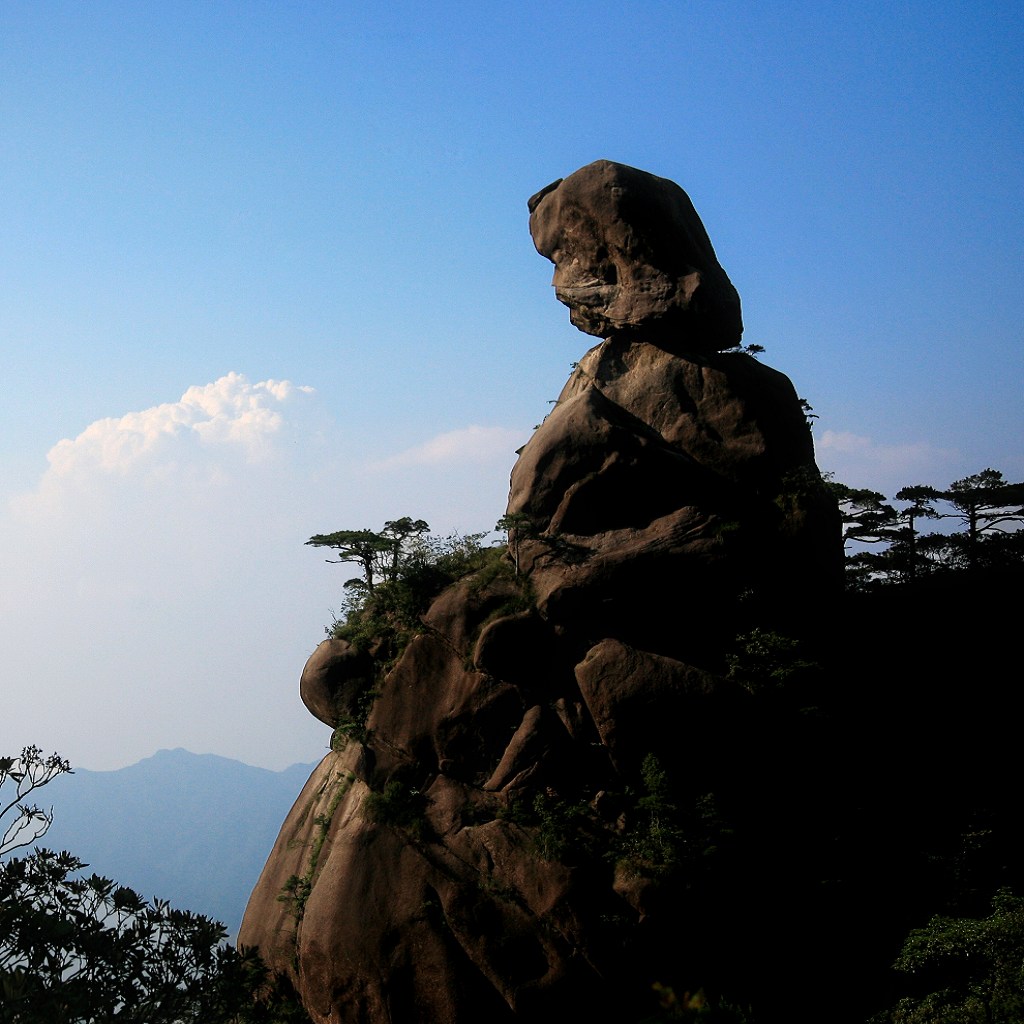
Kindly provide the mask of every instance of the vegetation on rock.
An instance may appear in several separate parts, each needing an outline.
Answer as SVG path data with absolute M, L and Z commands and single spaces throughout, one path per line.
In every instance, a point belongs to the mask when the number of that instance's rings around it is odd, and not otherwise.
M 408 786 L 401 779 L 390 779 L 381 792 L 372 792 L 367 796 L 364 806 L 364 813 L 368 820 L 403 831 L 414 839 L 423 839 L 427 821 L 424 815 L 425 800 L 423 796 L 416 788 Z
M 310 848 L 307 867 L 302 876 L 292 875 L 287 879 L 278 898 L 282 902 L 288 905 L 296 920 L 301 921 L 304 915 L 306 903 L 311 893 L 316 876 L 322 849 L 330 830 L 334 814 L 353 780 L 352 776 L 338 773 L 333 780 L 334 790 L 326 811 L 313 819 L 316 830 Z
M 486 532 L 443 536 L 430 535 L 427 522 L 406 517 L 385 523 L 380 531 L 346 530 L 311 537 L 306 544 L 333 549 L 339 557 L 327 561 L 359 564 L 363 576 L 345 581 L 346 597 L 340 613 L 326 631 L 332 638 L 346 640 L 359 650 L 371 650 L 381 662 L 392 661 L 421 627 L 420 617 L 432 599 L 451 583 L 501 557 L 503 550 L 481 544 Z

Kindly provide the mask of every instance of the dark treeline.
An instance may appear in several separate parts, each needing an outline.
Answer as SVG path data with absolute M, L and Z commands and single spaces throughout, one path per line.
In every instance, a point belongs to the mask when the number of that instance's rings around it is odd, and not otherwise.
M 1019 528 L 1024 521 L 1024 482 L 1009 483 L 1000 471 L 989 468 L 955 481 L 943 490 L 921 484 L 903 487 L 894 496 L 895 505 L 879 492 L 868 489 L 856 489 L 832 480 L 828 482 L 843 515 L 844 540 L 847 550 L 847 585 L 854 589 L 912 581 L 937 573 L 1000 568 L 1024 564 L 1024 533 Z M 926 528 L 954 524 L 954 531 Z
M 831 835 L 832 880 L 820 909 L 830 941 L 821 952 L 819 998 L 825 1003 L 845 986 L 855 986 L 849 1005 L 832 1019 L 870 1020 L 875 1024 L 963 1024 L 1024 1021 L 1024 835 L 1019 826 L 1019 733 L 1014 662 L 1020 608 L 1013 598 L 1024 580 L 1024 487 L 987 468 L 941 489 L 925 485 L 906 486 L 891 497 L 830 482 L 843 516 L 847 558 L 846 594 L 820 632 L 822 663 L 817 753 L 801 749 L 809 775 L 795 786 L 814 820 L 808 831 L 815 842 Z M 819 849 L 812 871 L 820 876 L 830 857 Z

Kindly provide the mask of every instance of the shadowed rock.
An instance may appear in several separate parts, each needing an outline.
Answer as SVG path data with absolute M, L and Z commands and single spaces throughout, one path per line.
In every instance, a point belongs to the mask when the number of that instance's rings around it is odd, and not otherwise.
M 641 338 L 615 337 L 595 347 L 580 360 L 553 409 L 523 450 L 512 472 L 508 513 L 525 516 L 532 526 L 531 537 L 521 542 L 520 560 L 528 571 L 540 615 L 563 628 L 584 627 L 593 634 L 619 636 L 638 646 L 704 662 L 732 635 L 739 596 L 755 594 L 763 604 L 785 607 L 809 591 L 834 591 L 842 585 L 838 516 L 815 465 L 811 435 L 794 388 L 784 375 L 741 352 L 680 356 Z

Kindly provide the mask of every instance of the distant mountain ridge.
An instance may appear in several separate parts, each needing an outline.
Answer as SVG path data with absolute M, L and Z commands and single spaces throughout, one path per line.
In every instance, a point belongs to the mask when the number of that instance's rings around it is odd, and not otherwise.
M 56 780 L 40 793 L 38 802 L 54 810 L 54 823 L 38 845 L 71 852 L 87 863 L 90 870 L 137 890 L 145 899 L 164 898 L 177 908 L 195 911 L 223 922 L 232 937 L 236 934 L 247 901 L 286 814 L 314 765 L 297 764 L 277 773 L 212 754 L 199 755 L 180 748 L 161 751 L 133 765 L 114 771 L 75 770 L 73 774 Z

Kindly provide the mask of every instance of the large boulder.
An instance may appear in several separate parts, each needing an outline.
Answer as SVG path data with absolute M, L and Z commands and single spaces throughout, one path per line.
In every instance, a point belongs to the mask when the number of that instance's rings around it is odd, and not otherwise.
M 366 653 L 358 650 L 345 640 L 329 639 L 321 643 L 307 661 L 300 678 L 300 697 L 307 709 L 312 715 L 333 728 L 347 720 L 353 720 L 360 715 L 359 701 L 372 688 L 374 677 L 374 660 Z
M 841 585 L 842 561 L 837 510 L 816 468 L 810 431 L 797 394 L 787 377 L 743 352 L 680 356 L 644 339 L 614 337 L 591 349 L 578 363 L 551 412 L 522 451 L 512 473 L 508 513 L 521 519 L 520 560 L 529 572 L 540 615 L 560 626 L 587 629 L 592 637 L 615 635 L 646 648 L 702 660 L 720 650 L 742 599 L 780 610 L 802 607 L 801 594 L 835 590 Z
M 624 332 L 634 334 L 643 331 L 647 338 L 692 351 L 713 351 L 738 345 L 742 332 L 739 297 L 716 256 L 708 235 L 687 194 L 674 182 L 622 164 L 600 159 L 544 188 L 529 200 L 530 228 L 537 250 L 556 264 L 553 282 L 558 299 L 570 308 L 570 321 L 582 331 L 603 338 Z
M 332 726 L 376 695 L 366 721 L 325 758 L 290 815 L 249 904 L 239 938 L 291 977 L 316 1024 L 476 1024 L 480 1021 L 634 1020 L 656 1011 L 651 985 L 686 973 L 703 983 L 730 968 L 736 933 L 751 943 L 756 933 L 732 920 L 767 921 L 744 873 L 728 875 L 713 854 L 722 835 L 712 794 L 736 792 L 745 761 L 777 737 L 753 688 L 730 668 L 729 643 L 757 615 L 781 627 L 805 618 L 809 593 L 823 610 L 840 587 L 841 543 L 837 510 L 822 485 L 800 400 L 786 377 L 732 348 L 740 336 L 739 302 L 685 193 L 669 181 L 600 160 L 531 199 L 531 228 L 538 248 L 556 262 L 556 291 L 582 329 L 606 338 L 579 361 L 550 415 L 522 450 L 511 477 L 509 553 L 503 562 L 438 594 L 422 618 L 422 630 L 391 663 L 373 665 L 370 683 L 365 656 L 335 641 L 320 646 L 302 675 L 301 696 L 313 713 Z

